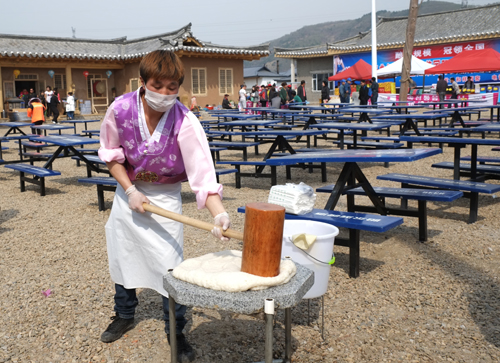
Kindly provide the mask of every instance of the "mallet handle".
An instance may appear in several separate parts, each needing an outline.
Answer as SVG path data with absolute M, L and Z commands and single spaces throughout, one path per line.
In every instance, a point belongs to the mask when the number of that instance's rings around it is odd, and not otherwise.
M 216 226 L 210 223 L 191 218 L 183 215 L 172 212 L 156 206 L 150 205 L 152 204 L 143 203 L 143 208 L 147 211 L 176 221 L 197 228 L 205 230 L 210 231 Z M 222 235 L 228 237 L 237 239 L 243 241 L 243 233 L 235 230 L 229 229 L 225 231 L 222 230 Z

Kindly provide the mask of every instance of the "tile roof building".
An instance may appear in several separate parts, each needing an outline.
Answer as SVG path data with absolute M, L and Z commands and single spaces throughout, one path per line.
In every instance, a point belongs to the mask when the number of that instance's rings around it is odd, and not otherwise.
M 413 55 L 430 63 L 438 64 L 463 51 L 470 51 L 489 47 L 500 51 L 500 3 L 439 13 L 420 15 L 417 20 Z M 279 58 L 288 58 L 296 60 L 298 79 L 305 79 L 308 84 L 309 91 L 315 91 L 312 87 L 314 80 L 333 74 L 356 63 L 361 58 L 371 64 L 371 30 L 337 42 L 306 48 L 295 49 L 275 48 L 275 56 Z M 377 27 L 377 39 L 378 69 L 402 57 L 402 52 L 406 38 L 407 16 L 397 18 L 380 18 Z M 500 71 L 498 75 L 486 76 L 476 75 L 481 82 L 500 80 Z
M 139 63 L 143 56 L 153 51 L 161 49 L 174 51 L 182 60 L 185 68 L 185 79 L 180 91 L 181 100 L 188 104 L 191 97 L 196 95 L 199 105 L 220 103 L 224 93 L 237 94 L 240 84 L 243 80 L 243 60 L 256 60 L 269 54 L 268 45 L 248 47 L 233 47 L 218 45 L 202 41 L 194 36 L 191 30 L 191 23 L 177 30 L 158 35 L 129 40 L 125 37 L 107 40 L 49 37 L 0 34 L 0 90 L 1 108 L 6 100 L 16 96 L 25 88 L 35 88 L 36 92 L 44 90 L 46 86 L 57 87 L 62 95 L 71 90 L 75 93 L 76 98 L 83 101 L 91 100 L 93 112 L 103 112 L 112 100 L 113 94 L 118 95 L 137 89 L 139 85 Z M 19 71 L 18 77 L 14 76 L 14 70 Z

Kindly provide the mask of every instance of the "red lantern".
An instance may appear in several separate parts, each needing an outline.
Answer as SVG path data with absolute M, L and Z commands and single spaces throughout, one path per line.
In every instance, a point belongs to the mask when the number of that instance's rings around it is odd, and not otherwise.
M 89 72 L 88 71 L 84 71 L 83 74 L 85 76 L 86 80 L 89 74 Z

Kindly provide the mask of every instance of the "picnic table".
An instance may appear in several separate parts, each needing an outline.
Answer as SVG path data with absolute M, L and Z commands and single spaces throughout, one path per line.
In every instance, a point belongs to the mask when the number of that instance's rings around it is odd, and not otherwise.
M 100 122 L 102 120 L 96 119 L 92 120 L 64 120 L 59 122 L 64 123 L 69 123 L 73 124 L 74 129 L 74 133 L 77 134 L 77 124 L 84 124 L 84 129 L 87 130 L 87 124 L 90 123 L 96 122 Z
M 25 159 L 23 159 L 22 140 L 26 140 L 33 136 L 34 135 L 25 135 L 23 132 L 23 135 L 18 135 L 6 136 L 0 137 L 0 164 L 8 164 L 21 162 Z M 18 141 L 19 159 L 20 160 L 10 160 L 8 161 L 2 160 L 3 156 L 2 155 L 1 147 L 2 142 L 7 142 L 9 141 Z
M 250 115 L 242 113 L 221 113 L 213 115 L 216 116 L 219 121 L 220 121 L 221 118 L 224 118 L 225 121 L 227 121 L 227 118 L 238 119 L 242 120 L 255 119 L 255 115 Z
M 59 135 L 63 134 L 61 132 L 61 131 L 66 129 L 70 129 L 74 127 L 70 126 L 67 126 L 54 124 L 49 124 L 45 125 L 34 125 L 30 127 L 33 129 L 43 130 L 45 136 L 46 134 L 47 136 L 47 131 L 58 131 Z
M 267 159 L 266 163 L 273 166 L 313 162 L 340 163 L 344 163 L 342 170 L 339 175 L 331 194 L 326 204 L 325 209 L 330 210 L 334 210 L 343 191 L 361 186 L 369 198 L 379 214 L 386 215 L 387 211 L 386 206 L 382 204 L 380 199 L 370 183 L 362 171 L 358 163 L 388 162 L 410 162 L 418 160 L 442 153 L 442 150 L 438 148 L 421 148 L 417 149 L 381 150 L 358 150 L 354 149 L 323 152 L 313 152 L 297 155 L 297 154 L 275 158 Z M 354 204 L 354 196 L 348 197 L 348 211 Z
M 56 145 L 58 147 L 49 158 L 43 166 L 43 168 L 51 169 L 53 161 L 63 153 L 64 157 L 78 156 L 80 160 L 86 163 L 90 169 L 96 172 L 100 170 L 91 162 L 87 160 L 86 156 L 74 147 L 77 146 L 91 144 L 98 144 L 100 141 L 96 139 L 86 138 L 78 136 L 52 135 L 54 136 L 39 136 L 33 135 L 30 139 L 31 141 L 44 142 Z
M 361 132 L 381 130 L 387 128 L 389 128 L 394 124 L 390 123 L 377 123 L 367 124 L 353 123 L 333 122 L 328 123 L 323 123 L 310 126 L 320 130 L 325 129 L 329 130 L 334 129 L 340 131 L 339 138 L 339 143 L 340 149 L 344 149 L 344 141 L 345 131 L 348 130 L 354 131 L 353 134 L 353 147 L 356 148 L 357 146 L 357 131 L 363 131 Z
M 478 145 L 491 145 L 500 146 L 500 140 L 496 139 L 489 139 L 467 138 L 456 137 L 412 136 L 400 136 L 400 140 L 408 142 L 408 146 L 411 147 L 413 143 L 445 143 L 454 148 L 454 152 L 453 171 L 454 169 L 453 177 L 456 181 L 460 179 L 460 159 L 461 149 L 467 145 L 471 145 L 471 180 L 477 180 L 477 151 Z
M 2 122 L 4 123 L 0 123 L 0 127 L 8 127 L 9 129 L 4 135 L 4 136 L 8 136 L 11 132 L 14 134 L 18 132 L 22 135 L 27 135 L 19 128 L 25 127 L 29 127 L 32 125 L 31 122 Z
M 398 114 L 402 114 L 403 112 L 404 109 L 406 111 L 403 113 L 407 114 L 410 113 L 409 110 L 410 109 L 418 109 L 423 107 L 423 106 L 416 104 L 418 105 L 410 105 L 406 104 L 408 105 L 394 105 L 388 106 L 380 105 L 379 108 L 382 109 L 386 109 L 395 110 Z
M 468 112 L 466 111 L 472 111 L 481 109 L 484 107 L 476 106 L 468 106 L 466 107 L 461 107 L 445 109 L 439 109 L 434 111 L 437 113 L 451 113 L 451 119 L 449 123 L 449 127 L 454 127 L 454 122 L 459 122 L 464 129 L 466 126 L 463 120 L 462 115 L 463 114 Z
M 373 117 L 372 120 L 381 121 L 383 122 L 387 120 L 406 120 L 400 132 L 401 136 L 402 135 L 411 128 L 417 135 L 421 135 L 420 134 L 417 123 L 419 120 L 426 121 L 431 120 L 440 119 L 447 116 L 447 112 L 443 112 L 439 113 L 433 113 L 411 114 L 393 114 L 389 115 L 377 116 Z
M 372 122 L 368 114 L 383 114 L 389 112 L 388 110 L 367 107 L 367 108 L 360 107 L 356 106 L 357 107 L 345 107 L 338 110 L 338 112 L 343 113 L 351 113 L 353 116 L 355 113 L 359 113 L 358 123 L 359 122 L 368 121 L 369 123 L 373 123 Z
M 487 105 L 482 107 L 485 108 L 489 108 L 490 110 L 490 120 L 493 121 L 494 112 L 495 108 L 497 110 L 496 115 L 496 121 L 499 122 L 500 122 L 500 104 L 496 104 L 498 105 Z

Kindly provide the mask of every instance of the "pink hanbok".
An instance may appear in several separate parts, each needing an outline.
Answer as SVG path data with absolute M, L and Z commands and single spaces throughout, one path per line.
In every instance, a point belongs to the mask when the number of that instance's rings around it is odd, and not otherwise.
M 206 136 L 197 118 L 184 106 L 179 102 L 163 115 L 153 134 L 150 135 L 145 119 L 140 90 L 118 97 L 108 110 L 101 126 L 101 146 L 98 156 L 105 162 L 117 161 L 125 166 L 128 176 L 137 189 L 147 197 L 153 205 L 178 213 L 182 213 L 181 182 L 188 180 L 191 188 L 195 194 L 198 208 L 203 209 L 209 194 L 219 194 L 222 199 L 222 186 L 216 182 L 215 172 Z M 183 224 L 147 212 L 142 214 L 134 212 L 128 207 L 128 199 L 122 187 L 118 184 L 111 213 L 106 226 L 106 235 L 110 274 L 114 282 L 128 289 L 139 288 L 150 288 L 167 297 L 168 293 L 164 290 L 162 278 L 168 271 L 183 261 Z

